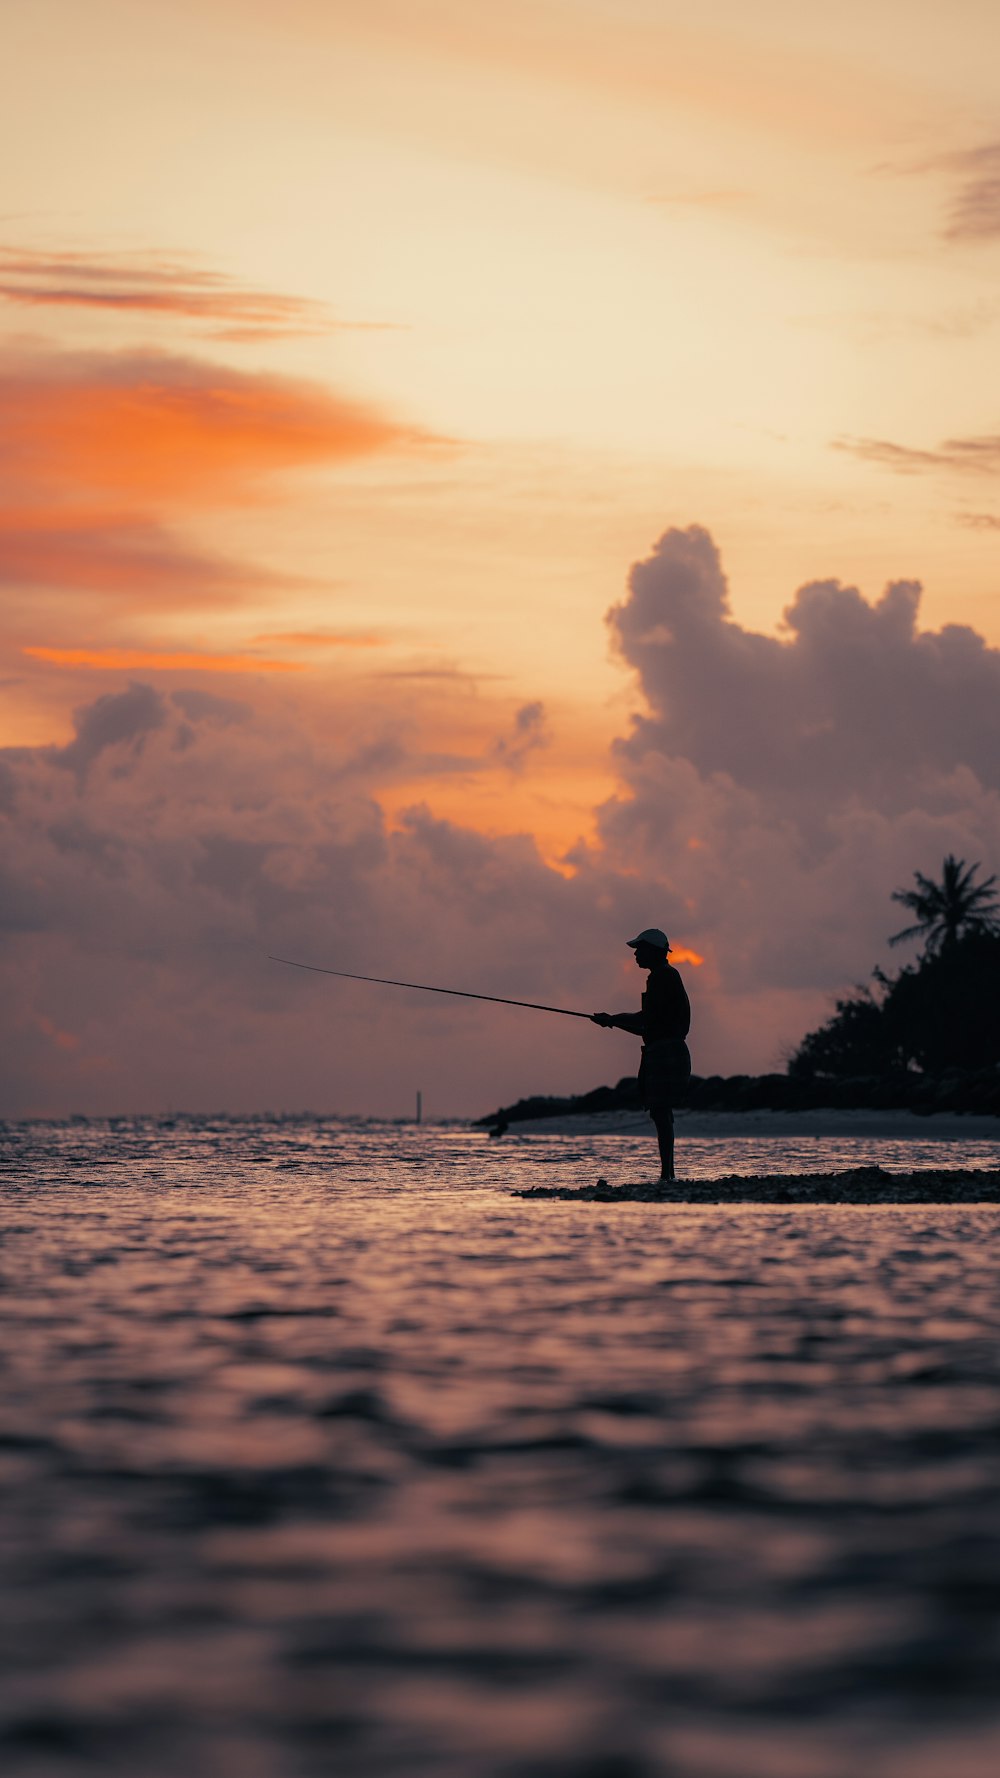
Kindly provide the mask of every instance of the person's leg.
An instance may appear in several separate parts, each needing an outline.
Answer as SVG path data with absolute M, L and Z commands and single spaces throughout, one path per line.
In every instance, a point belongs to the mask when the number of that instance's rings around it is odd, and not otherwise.
M 652 1115 L 657 1135 L 661 1167 L 661 1180 L 671 1180 L 675 1179 L 674 1164 L 674 1125 L 672 1107 L 659 1105 Z

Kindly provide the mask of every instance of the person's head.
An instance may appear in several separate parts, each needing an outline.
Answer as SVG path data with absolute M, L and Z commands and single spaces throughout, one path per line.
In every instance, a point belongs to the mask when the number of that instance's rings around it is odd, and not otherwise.
M 664 964 L 670 948 L 667 936 L 660 928 L 645 929 L 634 939 L 627 942 L 634 952 L 636 964 L 642 969 L 649 970 Z

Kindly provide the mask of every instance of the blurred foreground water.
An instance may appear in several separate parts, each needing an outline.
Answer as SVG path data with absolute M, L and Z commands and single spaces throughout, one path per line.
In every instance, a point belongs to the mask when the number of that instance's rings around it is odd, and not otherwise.
M 1000 1767 L 1000 1321 L 995 1207 L 616 1206 L 512 1199 L 512 1187 L 646 1176 L 653 1158 L 648 1137 L 526 1137 L 494 1143 L 469 1130 L 290 1121 L 12 1125 L 3 1135 L 0 1635 L 4 1643 L 0 1766 L 7 1778 L 477 1778 L 991 1778 Z M 693 1175 L 852 1166 L 997 1165 L 1000 1144 L 761 1140 L 686 1143 L 683 1170 Z

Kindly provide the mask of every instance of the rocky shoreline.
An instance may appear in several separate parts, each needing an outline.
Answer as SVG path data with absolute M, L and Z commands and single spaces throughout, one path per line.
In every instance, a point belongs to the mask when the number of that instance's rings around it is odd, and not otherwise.
M 588 1201 L 606 1204 L 624 1202 L 688 1204 L 782 1204 L 915 1205 L 1000 1204 L 1000 1169 L 967 1170 L 933 1169 L 894 1173 L 874 1165 L 833 1174 L 730 1176 L 718 1179 L 611 1183 L 602 1178 L 590 1185 L 577 1188 L 537 1186 L 511 1194 L 522 1198 Z
M 994 1117 L 1000 1132 L 1000 1068 L 990 1067 L 975 1071 L 955 1069 L 938 1077 L 909 1071 L 883 1076 L 803 1079 L 786 1074 L 692 1077 L 680 1105 L 691 1112 L 712 1113 L 851 1111 L 906 1111 L 923 1118 L 943 1114 Z M 502 1122 L 508 1127 L 579 1114 L 642 1113 L 637 1078 L 626 1075 L 613 1086 L 601 1086 L 582 1094 L 565 1096 L 539 1095 L 523 1098 L 475 1121 L 483 1127 Z

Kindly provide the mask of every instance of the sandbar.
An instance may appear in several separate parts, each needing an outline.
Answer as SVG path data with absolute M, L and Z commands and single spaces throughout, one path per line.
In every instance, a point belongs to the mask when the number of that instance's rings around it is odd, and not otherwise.
M 907 1172 L 890 1172 L 875 1165 L 838 1172 L 748 1176 L 732 1175 L 714 1179 L 611 1183 L 603 1178 L 579 1187 L 540 1186 L 513 1192 L 517 1197 L 588 1201 L 606 1204 L 624 1202 L 679 1204 L 788 1204 L 913 1205 L 1000 1204 L 1000 1169 L 965 1169 L 931 1168 Z

